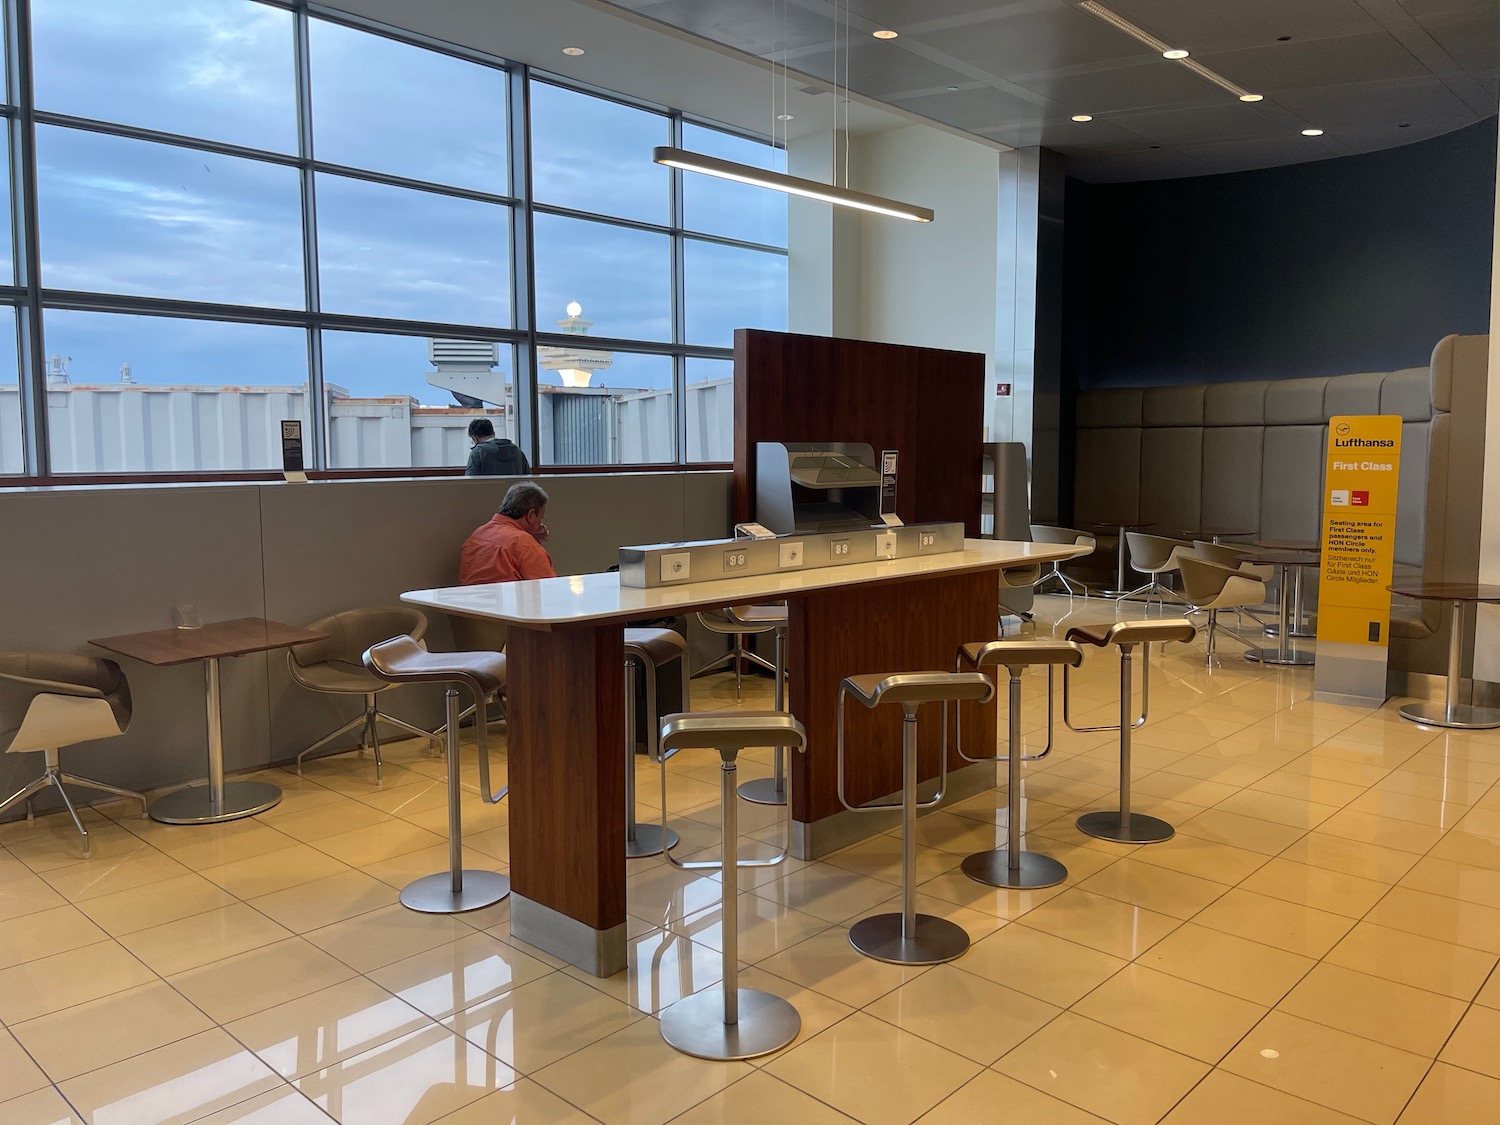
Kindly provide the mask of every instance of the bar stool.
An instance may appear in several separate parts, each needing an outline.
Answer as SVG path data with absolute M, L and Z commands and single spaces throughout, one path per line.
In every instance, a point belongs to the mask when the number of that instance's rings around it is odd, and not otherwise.
M 376 678 L 391 683 L 445 682 L 446 752 L 450 861 L 449 872 L 420 877 L 401 890 L 401 904 L 414 911 L 432 914 L 455 914 L 480 909 L 503 900 L 510 892 L 510 879 L 496 872 L 462 867 L 462 850 L 459 709 L 458 683 L 467 686 L 479 706 L 504 683 L 504 658 L 493 652 L 428 652 L 407 635 L 373 645 L 363 653 L 363 664 Z M 498 803 L 509 789 L 491 790 L 486 725 L 481 718 L 475 725 L 481 797 L 488 803 Z
M 1196 628 L 1185 618 L 1077 625 L 1067 631 L 1066 640 L 1080 641 L 1099 647 L 1119 646 L 1120 654 L 1120 704 L 1118 724 L 1089 727 L 1077 727 L 1071 720 L 1069 701 L 1069 668 L 1064 670 L 1064 718 L 1070 729 L 1082 733 L 1119 730 L 1120 744 L 1120 795 L 1118 811 L 1101 811 L 1088 813 L 1078 818 L 1076 827 L 1089 836 L 1125 843 L 1152 843 L 1167 840 L 1174 834 L 1174 828 L 1163 820 L 1131 811 L 1131 731 L 1146 722 L 1149 704 L 1149 656 L 1151 642 L 1192 641 L 1196 635 Z M 1132 721 L 1133 685 L 1132 651 L 1137 644 L 1144 646 L 1140 716 Z
M 785 711 L 786 640 L 789 618 L 787 602 L 760 605 L 743 605 L 728 607 L 724 612 L 728 620 L 760 633 L 769 624 L 774 632 L 774 707 L 776 711 Z M 788 803 L 785 775 L 785 748 L 777 745 L 773 752 L 773 772 L 771 777 L 753 779 L 740 784 L 738 792 L 742 798 L 753 803 L 780 806 Z
M 738 987 L 737 874 L 739 866 L 764 866 L 766 861 L 740 862 L 736 854 L 738 839 L 736 785 L 738 751 L 748 746 L 794 747 L 805 752 L 806 736 L 802 724 L 785 712 L 737 712 L 726 714 L 675 714 L 664 719 L 658 744 L 664 756 L 692 746 L 718 750 L 721 760 L 722 918 L 722 984 L 679 1000 L 660 1013 L 661 1035 L 669 1045 L 686 1054 L 713 1060 L 741 1060 L 766 1054 L 792 1042 L 800 1031 L 800 1015 L 788 1001 L 767 992 Z
M 1053 687 L 1055 666 L 1077 667 L 1083 660 L 1082 648 L 1071 640 L 1041 639 L 1001 640 L 963 645 L 959 650 L 958 667 L 978 670 L 986 667 L 1003 666 L 1009 670 L 1008 724 L 1008 753 L 1004 755 L 971 757 L 963 752 L 960 732 L 957 748 L 959 756 L 970 762 L 1006 761 L 1008 768 L 1007 847 L 970 854 L 962 863 L 962 870 L 970 879 L 993 886 L 1017 889 L 1043 888 L 1061 883 L 1067 876 L 1066 866 L 1051 857 L 1021 850 L 1021 762 L 1043 759 L 1050 753 L 1053 739 Z M 1038 754 L 1023 755 L 1021 729 L 1021 677 L 1026 667 L 1044 665 L 1048 668 L 1047 717 L 1047 742 Z
M 665 758 L 658 751 L 657 707 L 656 684 L 658 668 L 684 658 L 687 651 L 686 640 L 674 630 L 654 628 L 626 628 L 624 632 L 625 747 L 626 857 L 632 859 L 656 855 L 676 845 L 679 840 L 678 834 L 663 825 L 638 824 L 636 813 L 635 733 L 636 727 L 636 679 L 637 667 L 644 671 L 647 716 L 647 749 L 649 758 L 665 769 Z
M 951 921 L 915 912 L 915 854 L 917 809 L 936 806 L 943 797 L 947 779 L 947 702 L 988 702 L 995 694 L 990 678 L 979 672 L 920 671 L 903 673 L 858 675 L 845 678 L 838 688 L 837 759 L 837 792 L 842 805 L 854 812 L 878 812 L 900 807 L 902 814 L 902 911 L 875 915 L 854 923 L 848 934 L 852 946 L 867 957 L 890 963 L 919 965 L 943 963 L 959 956 L 970 946 L 967 933 Z M 885 702 L 902 705 L 903 788 L 900 801 L 852 805 L 845 795 L 844 721 L 846 696 L 851 696 L 871 710 Z M 926 802 L 917 801 L 917 711 L 922 702 L 943 702 L 943 733 L 938 792 Z

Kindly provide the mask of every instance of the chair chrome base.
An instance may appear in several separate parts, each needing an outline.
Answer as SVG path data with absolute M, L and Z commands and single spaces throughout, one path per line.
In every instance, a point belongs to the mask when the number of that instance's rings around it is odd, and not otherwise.
M 1067 867 L 1051 857 L 1037 853 L 1020 852 L 1018 869 L 1012 871 L 1009 861 L 1010 857 L 1007 849 L 996 849 L 972 854 L 965 858 L 961 866 L 964 874 L 975 881 L 996 887 L 1014 889 L 1035 889 L 1053 886 L 1063 882 L 1067 876 Z
M 184 825 L 217 823 L 251 816 L 275 806 L 282 798 L 282 790 L 277 786 L 266 782 L 230 781 L 224 783 L 222 799 L 216 806 L 209 785 L 198 785 L 174 791 L 152 802 L 148 809 L 151 819 L 164 823 Z
M 967 932 L 961 927 L 945 919 L 920 913 L 916 914 L 912 938 L 903 938 L 902 913 L 896 912 L 870 916 L 854 924 L 849 931 L 849 943 L 859 952 L 873 959 L 892 964 L 923 965 L 938 964 L 956 959 L 968 949 L 970 942 Z
M 1079 817 L 1075 824 L 1081 832 L 1096 838 L 1125 843 L 1155 843 L 1170 839 L 1175 833 L 1173 826 L 1160 819 L 1140 813 L 1130 813 L 1126 822 L 1122 824 L 1121 814 L 1116 810 L 1089 813 Z
M 1440 702 L 1419 702 L 1400 706 L 1399 711 L 1403 718 L 1425 725 L 1458 729 L 1487 729 L 1500 727 L 1500 710 L 1459 704 L 1450 706 Z
M 737 790 L 739 797 L 752 803 L 773 806 L 783 806 L 787 804 L 788 794 L 785 779 L 781 779 L 778 787 L 778 780 L 773 777 L 751 779 L 741 784 Z
M 800 1015 L 788 1001 L 764 991 L 744 988 L 737 989 L 738 1023 L 725 1024 L 725 999 L 722 987 L 714 987 L 677 1001 L 660 1013 L 660 1030 L 665 1041 L 679 1051 L 699 1058 L 727 1061 L 754 1058 L 774 1051 L 792 1042 L 800 1032 Z
M 670 829 L 665 830 L 666 846 L 662 847 L 663 831 L 659 825 L 638 823 L 635 827 L 634 837 L 627 836 L 625 846 L 626 859 L 642 858 L 658 855 L 678 844 L 680 839 L 678 833 Z
M 510 880 L 505 876 L 494 872 L 475 869 L 463 869 L 462 874 L 462 889 L 456 893 L 452 890 L 452 876 L 450 872 L 440 872 L 420 878 L 408 884 L 399 894 L 402 905 L 416 912 L 432 914 L 456 914 L 480 909 L 500 902 L 510 894 Z

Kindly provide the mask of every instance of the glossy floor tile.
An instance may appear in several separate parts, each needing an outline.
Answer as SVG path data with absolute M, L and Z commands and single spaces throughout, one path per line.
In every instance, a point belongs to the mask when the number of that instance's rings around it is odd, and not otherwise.
M 632 861 L 627 872 L 628 972 L 600 981 L 510 937 L 508 903 L 460 917 L 419 916 L 398 906 L 399 888 L 447 863 L 442 764 L 417 743 L 390 743 L 385 784 L 354 754 L 312 763 L 302 779 L 282 770 L 288 799 L 262 818 L 199 829 L 143 822 L 125 803 L 88 810 L 99 845 L 85 862 L 67 824 L 0 825 L 0 1124 L 485 1125 L 500 1121 L 742 1125 L 765 1122 L 1068 1125 L 1496 1125 L 1500 1106 L 1500 731 L 1446 736 L 1388 716 L 1310 703 L 1311 673 L 1224 661 L 1209 675 L 1190 647 L 1153 658 L 1152 715 L 1135 750 L 1136 805 L 1174 823 L 1176 835 L 1157 845 L 1125 846 L 1081 835 L 1076 816 L 1115 800 L 1119 759 L 1112 736 L 1058 731 L 1053 753 L 1023 769 L 1024 847 L 1060 859 L 1069 873 L 1059 886 L 1019 892 L 975 883 L 958 868 L 965 854 L 1004 842 L 1007 808 L 1003 786 L 922 818 L 917 866 L 919 909 L 954 919 L 972 935 L 969 952 L 948 965 L 901 967 L 864 959 L 847 942 L 851 921 L 899 906 L 900 841 L 893 827 L 826 859 L 740 873 L 739 982 L 789 999 L 803 1023 L 793 1044 L 750 1062 L 714 1063 L 678 1054 L 661 1040 L 656 1012 L 720 982 L 724 938 L 717 872 L 680 872 L 655 859 Z M 689 852 L 718 846 L 715 771 L 705 755 L 679 755 L 669 766 L 669 798 Z M 468 798 L 471 864 L 507 869 L 508 808 Z M 1076 678 L 1080 711 L 1112 716 L 1117 666 L 1091 656 Z M 765 850 L 780 830 L 780 810 L 743 805 L 741 848 Z M 1027 675 L 1023 692 L 1027 738 L 1044 738 L 1043 677 Z M 726 676 L 693 682 L 700 706 L 736 707 Z M 741 707 L 769 706 L 769 682 L 751 676 Z M 655 816 L 656 777 L 643 769 L 642 816 Z M 1113 607 L 1078 600 L 1073 620 L 1111 615 Z M 1068 603 L 1039 599 L 1040 629 Z M 504 727 L 491 734 L 503 762 Z

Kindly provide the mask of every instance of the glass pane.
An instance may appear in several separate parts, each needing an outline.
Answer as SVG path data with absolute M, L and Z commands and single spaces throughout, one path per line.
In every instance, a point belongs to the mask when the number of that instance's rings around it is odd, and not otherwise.
M 502 70 L 313 18 L 310 25 L 314 152 L 319 160 L 503 195 L 510 194 L 507 155 L 507 78 Z
M 557 368 L 548 368 L 549 359 L 556 359 L 559 349 L 538 348 L 543 367 L 538 376 L 538 427 L 540 462 L 547 465 L 594 465 L 667 462 L 675 460 L 676 428 L 671 357 L 607 351 L 590 353 L 609 362 L 594 368 L 586 386 L 564 386 Z
M 788 198 L 784 193 L 690 172 L 682 172 L 684 224 L 687 229 L 727 237 L 783 247 L 787 245 Z M 786 172 L 785 152 L 764 143 L 749 140 L 686 122 L 683 127 L 684 146 L 689 150 L 779 172 Z
M 32 0 L 36 108 L 282 152 L 297 151 L 293 13 L 243 0 Z
M 508 327 L 512 321 L 510 290 L 510 208 L 504 206 L 320 173 L 317 178 L 318 252 L 321 309 L 328 312 Z
M 329 463 L 332 468 L 350 469 L 419 466 L 465 466 L 469 449 L 467 426 L 474 417 L 489 416 L 497 436 L 517 440 L 513 394 L 514 355 L 511 345 L 487 341 L 324 330 L 322 337 L 324 382 L 329 404 Z
M 305 305 L 301 238 L 301 208 L 298 175 L 295 169 L 201 151 L 47 126 L 37 126 L 41 284 L 54 288 L 301 309 Z
M 785 331 L 788 323 L 788 258 L 784 255 L 687 239 L 685 243 L 684 285 L 686 342 L 697 345 L 731 347 L 735 328 L 758 328 Z
M 686 380 L 685 395 L 687 422 L 685 460 L 689 462 L 729 462 L 733 460 L 733 361 L 696 358 L 687 358 L 686 363 Z
M 48 429 L 53 469 L 59 473 L 228 471 L 280 468 L 280 420 L 298 418 L 307 423 L 307 339 L 301 328 L 48 309 L 44 315 L 45 353 L 48 358 Z
M 585 331 L 600 336 L 664 341 L 671 339 L 670 244 L 668 235 L 538 213 L 534 219 L 536 323 L 539 331 L 552 331 L 552 324 L 569 316 L 569 304 L 581 304 Z
M 11 201 L 10 150 L 10 124 L 8 120 L 0 131 L 0 138 L 6 143 L 6 155 L 0 158 L 0 220 L 5 226 L 5 232 L 0 237 L 0 278 L 8 285 L 16 282 L 13 241 L 14 229 Z M 3 356 L 4 344 L 0 344 L 0 356 Z
M 0 367 L 0 474 L 18 474 L 24 471 L 20 401 L 19 366 L 16 347 L 16 310 L 11 307 L 0 310 Z
M 668 121 L 664 116 L 540 82 L 530 84 L 533 195 L 535 202 L 665 225 L 669 222 L 670 170 L 651 161 L 651 148 L 671 143 Z

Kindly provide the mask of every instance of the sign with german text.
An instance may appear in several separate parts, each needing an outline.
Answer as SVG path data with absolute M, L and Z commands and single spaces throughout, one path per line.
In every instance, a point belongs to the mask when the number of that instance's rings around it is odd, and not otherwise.
M 888 523 L 896 512 L 898 450 L 884 450 L 881 454 L 881 478 L 880 511 L 882 516 Z
M 1400 416 L 1337 416 L 1329 420 L 1317 634 L 1319 641 L 1387 647 L 1391 596 L 1387 588 L 1392 580 L 1402 428 Z

